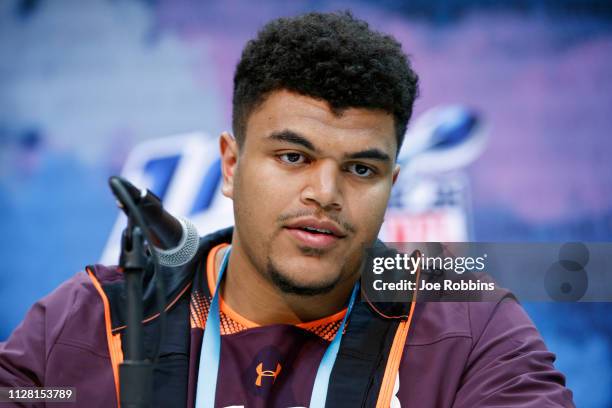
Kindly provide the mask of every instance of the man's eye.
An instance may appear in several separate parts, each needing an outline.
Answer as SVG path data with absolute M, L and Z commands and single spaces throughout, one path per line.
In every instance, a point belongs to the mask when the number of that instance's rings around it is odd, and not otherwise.
M 360 177 L 369 177 L 375 174 L 375 172 L 370 167 L 360 164 L 351 164 L 348 166 L 348 170 L 352 173 Z
M 305 158 L 302 154 L 298 153 L 286 153 L 279 156 L 280 160 L 286 163 L 293 164 L 300 164 L 304 162 Z

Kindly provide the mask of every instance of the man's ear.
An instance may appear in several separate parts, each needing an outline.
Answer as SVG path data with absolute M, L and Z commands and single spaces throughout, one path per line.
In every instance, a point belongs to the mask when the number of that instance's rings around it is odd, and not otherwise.
M 237 140 L 228 132 L 223 132 L 220 136 L 219 142 L 221 158 L 221 165 L 223 178 L 222 193 L 227 197 L 233 199 L 234 189 L 234 178 L 239 154 Z
M 394 170 L 393 169 L 392 184 L 394 185 L 398 178 L 400 171 L 400 165 L 398 164 L 396 164 Z

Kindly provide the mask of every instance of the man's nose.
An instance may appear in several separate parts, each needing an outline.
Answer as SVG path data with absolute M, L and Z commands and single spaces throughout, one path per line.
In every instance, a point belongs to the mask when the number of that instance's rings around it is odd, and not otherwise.
M 302 191 L 302 201 L 308 205 L 316 204 L 325 210 L 333 210 L 338 211 L 342 209 L 343 205 L 343 196 L 341 188 L 341 172 L 336 163 L 332 161 L 321 160 L 312 167 L 306 185 Z

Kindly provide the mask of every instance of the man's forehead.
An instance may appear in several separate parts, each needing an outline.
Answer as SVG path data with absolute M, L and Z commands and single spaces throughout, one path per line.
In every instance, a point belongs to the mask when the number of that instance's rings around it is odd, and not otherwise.
M 361 108 L 348 108 L 341 110 L 333 110 L 326 101 L 284 90 L 279 90 L 270 94 L 262 104 L 251 113 L 247 122 L 246 137 L 248 143 L 249 137 L 259 139 L 260 142 L 273 133 L 289 130 L 297 133 L 316 142 L 327 144 L 337 142 L 366 144 L 386 150 L 390 155 L 395 155 L 396 144 L 394 120 L 393 115 L 380 110 Z

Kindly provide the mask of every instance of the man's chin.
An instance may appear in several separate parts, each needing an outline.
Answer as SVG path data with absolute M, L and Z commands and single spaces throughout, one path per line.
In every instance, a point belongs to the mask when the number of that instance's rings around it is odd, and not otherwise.
M 292 278 L 275 267 L 273 263 L 269 261 L 267 269 L 268 275 L 275 286 L 283 293 L 301 296 L 314 296 L 326 294 L 332 291 L 337 285 L 340 279 L 340 276 L 330 279 L 314 282 L 301 282 Z

